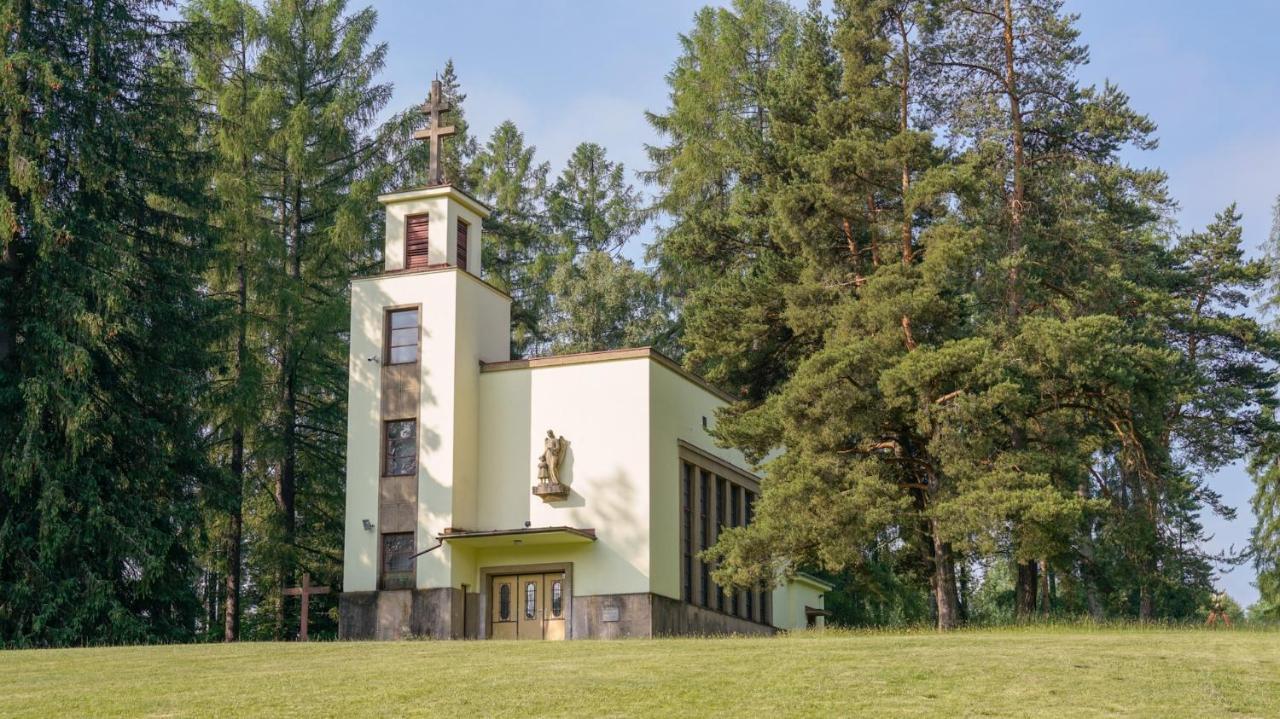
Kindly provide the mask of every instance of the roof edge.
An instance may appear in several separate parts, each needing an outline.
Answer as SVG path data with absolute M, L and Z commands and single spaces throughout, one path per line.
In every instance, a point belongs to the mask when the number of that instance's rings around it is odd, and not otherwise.
M 688 371 L 679 364 L 653 347 L 641 347 L 566 354 L 486 363 L 481 363 L 481 372 L 490 372 L 583 364 L 645 358 L 649 359 L 710 392 L 727 403 L 738 402 L 736 398 L 695 373 Z

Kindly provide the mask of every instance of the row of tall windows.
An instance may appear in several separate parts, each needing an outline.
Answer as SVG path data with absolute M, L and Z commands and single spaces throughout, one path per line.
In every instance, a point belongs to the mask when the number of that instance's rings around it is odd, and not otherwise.
M 693 458 L 685 456 L 681 462 L 680 510 L 681 588 L 683 601 L 756 622 L 769 623 L 768 590 L 726 591 L 715 584 L 710 577 L 713 566 L 699 559 L 699 553 L 713 546 L 721 531 L 730 527 L 746 526 L 751 521 L 756 494 L 754 482 L 730 472 L 708 468 Z

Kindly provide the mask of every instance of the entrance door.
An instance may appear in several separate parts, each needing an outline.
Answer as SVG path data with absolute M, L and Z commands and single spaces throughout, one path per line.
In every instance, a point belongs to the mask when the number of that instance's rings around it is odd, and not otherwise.
M 565 639 L 565 618 L 569 596 L 568 586 L 563 572 L 497 576 L 492 579 L 490 599 L 491 605 L 491 637 L 497 639 L 518 639 L 522 640 L 551 639 Z

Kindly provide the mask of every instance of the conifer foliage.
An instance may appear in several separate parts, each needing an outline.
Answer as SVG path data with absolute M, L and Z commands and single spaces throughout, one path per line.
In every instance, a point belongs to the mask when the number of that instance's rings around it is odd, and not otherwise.
M 207 391 L 209 329 L 215 326 L 212 305 L 199 289 L 211 246 L 205 229 L 204 158 L 197 150 L 195 106 L 173 34 L 153 2 L 102 0 L 90 3 L 20 1 L 0 8 L 4 62 L 0 64 L 3 162 L 0 166 L 0 458 L 0 644 L 32 645 L 175 640 L 190 636 L 196 623 L 196 494 L 210 478 L 199 430 L 203 420 L 192 400 Z
M 663 281 L 681 295 L 687 364 L 732 388 L 743 400 L 725 412 L 716 434 L 761 464 L 767 476 L 753 527 L 730 531 L 710 552 L 719 582 L 756 587 L 800 566 L 845 574 L 863 595 L 894 591 L 900 613 L 924 605 L 939 628 L 956 627 L 969 615 L 974 575 L 997 581 L 996 562 L 1012 566 L 1009 611 L 1021 616 L 1058 611 L 1147 618 L 1192 616 L 1207 603 L 1213 559 L 1202 552 L 1199 511 L 1230 512 L 1200 477 L 1253 451 L 1273 432 L 1275 339 L 1242 311 L 1266 273 L 1243 258 L 1233 209 L 1202 233 L 1168 237 L 1169 206 L 1162 174 L 1125 165 L 1119 150 L 1151 147 L 1154 127 L 1115 86 L 1087 87 L 1074 78 L 1088 52 L 1057 0 L 941 1 L 843 0 L 830 16 L 815 7 L 802 13 L 773 0 L 741 0 L 728 9 L 700 12 L 671 76 L 672 105 L 651 119 L 666 141 L 651 151 L 661 206 L 673 218 L 658 245 Z

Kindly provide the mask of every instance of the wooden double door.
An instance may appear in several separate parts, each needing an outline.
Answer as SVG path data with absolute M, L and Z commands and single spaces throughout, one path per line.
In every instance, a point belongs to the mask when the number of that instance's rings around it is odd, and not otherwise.
M 495 639 L 542 639 L 557 640 L 566 638 L 565 623 L 570 597 L 569 587 L 564 572 L 493 576 L 491 581 L 490 594 L 490 617 L 491 637 Z

